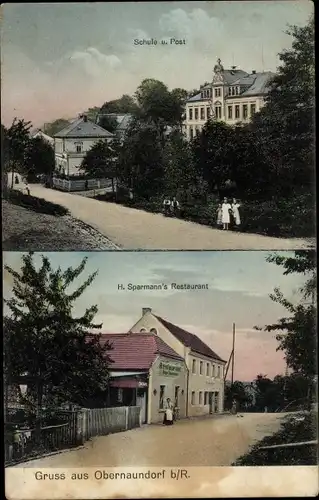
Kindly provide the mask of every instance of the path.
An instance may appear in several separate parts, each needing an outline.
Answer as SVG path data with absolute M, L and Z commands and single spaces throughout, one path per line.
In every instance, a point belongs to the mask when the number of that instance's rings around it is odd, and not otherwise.
M 158 249 L 179 250 L 187 249 L 192 250 L 234 250 L 287 250 L 308 248 L 311 244 L 305 240 L 294 238 L 288 239 L 276 238 L 253 234 L 236 233 L 231 231 L 227 232 L 190 222 L 176 219 L 167 218 L 160 214 L 154 214 L 110 203 L 46 188 L 37 184 L 29 185 L 31 194 L 66 207 L 74 217 L 93 227 L 117 245 L 125 249 L 134 250 L 154 250 Z
M 150 466 L 230 466 L 235 460 L 248 451 L 249 447 L 267 435 L 271 435 L 277 431 L 285 414 L 258 413 L 246 413 L 242 418 L 230 415 L 222 415 L 204 419 L 184 420 L 179 421 L 172 427 L 157 425 L 144 426 L 130 431 L 95 438 L 80 449 L 63 453 L 17 465 L 16 467 L 35 467 L 39 468 L 52 467 L 103 467 Z

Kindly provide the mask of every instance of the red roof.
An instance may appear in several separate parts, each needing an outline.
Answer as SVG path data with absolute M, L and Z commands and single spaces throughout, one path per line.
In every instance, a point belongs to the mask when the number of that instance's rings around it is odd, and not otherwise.
M 114 361 L 110 366 L 110 370 L 148 370 L 158 355 L 162 355 L 174 359 L 184 361 L 177 353 L 164 342 L 161 338 L 154 334 L 146 333 L 109 334 L 101 334 L 101 343 L 108 341 L 113 348 L 112 350 L 108 351 L 108 356 Z
M 190 349 L 195 352 L 217 360 L 225 362 L 226 361 L 221 358 L 197 336 L 183 329 L 178 326 L 171 323 L 158 316 L 154 315 L 163 325 L 166 328 L 184 345 Z

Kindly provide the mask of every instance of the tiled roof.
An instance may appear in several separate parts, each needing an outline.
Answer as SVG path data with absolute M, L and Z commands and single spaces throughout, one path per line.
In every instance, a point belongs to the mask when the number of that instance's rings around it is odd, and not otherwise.
M 108 354 L 113 361 L 111 365 L 111 370 L 149 370 L 157 355 L 161 355 L 178 360 L 183 361 L 183 358 L 181 357 L 159 337 L 157 335 L 149 333 L 129 333 L 127 334 L 102 334 L 101 339 L 101 343 L 109 341 L 113 348 Z
M 189 332 L 183 329 L 178 326 L 171 323 L 158 316 L 154 315 L 163 325 L 166 328 L 182 343 L 187 347 L 188 347 L 195 352 L 217 360 L 224 361 L 209 347 L 200 339 L 196 335 Z
M 87 119 L 86 122 L 83 117 L 77 119 L 65 128 L 57 133 L 54 137 L 59 138 L 79 138 L 90 137 L 94 138 L 113 137 L 113 134 L 104 129 L 97 124 Z
M 261 94 L 265 94 L 269 91 L 270 85 L 270 83 L 275 75 L 271 72 L 264 72 L 262 73 L 256 73 L 256 75 L 251 75 L 256 77 L 252 85 L 242 94 L 240 95 L 245 96 L 252 96 Z

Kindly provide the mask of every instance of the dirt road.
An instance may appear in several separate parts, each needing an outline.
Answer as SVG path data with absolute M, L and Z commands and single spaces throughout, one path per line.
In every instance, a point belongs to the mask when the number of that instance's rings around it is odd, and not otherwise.
M 74 218 L 78 219 L 91 226 L 114 243 L 124 249 L 137 250 L 145 249 L 150 250 L 162 249 L 177 250 L 187 249 L 192 250 L 204 249 L 219 250 L 235 249 L 242 250 L 250 249 L 263 250 L 286 250 L 308 248 L 310 243 L 301 239 L 289 239 L 268 237 L 260 235 L 239 233 L 230 231 L 226 232 L 186 221 L 166 218 L 160 214 L 154 214 L 118 205 L 46 188 L 37 184 L 29 186 L 31 194 L 66 207 Z
M 211 418 L 178 421 L 174 426 L 151 425 L 125 432 L 95 438 L 83 448 L 20 464 L 16 467 L 92 467 L 143 466 L 229 466 L 240 456 L 246 453 L 255 442 L 261 440 L 264 436 L 274 434 L 278 429 L 285 414 L 273 414 L 269 413 L 257 414 L 249 413 L 239 417 L 228 415 L 215 416 Z

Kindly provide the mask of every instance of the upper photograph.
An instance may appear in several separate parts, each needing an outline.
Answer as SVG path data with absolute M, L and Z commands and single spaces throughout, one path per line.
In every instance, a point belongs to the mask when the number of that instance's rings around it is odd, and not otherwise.
M 313 1 L 284 1 L 93 3 L 49 4 L 5 4 L 2 8 L 2 62 L 1 129 L 3 249 L 7 251 L 172 250 L 299 250 L 315 247 L 314 118 L 315 82 Z

